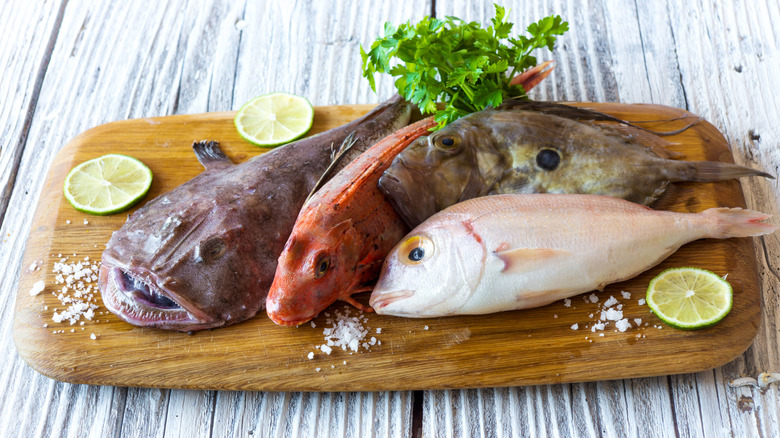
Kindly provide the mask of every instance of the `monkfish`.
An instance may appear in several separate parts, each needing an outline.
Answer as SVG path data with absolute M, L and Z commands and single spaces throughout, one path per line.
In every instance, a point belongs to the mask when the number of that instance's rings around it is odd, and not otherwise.
M 387 256 L 379 280 L 370 297 L 370 304 L 377 313 L 409 317 L 433 317 L 463 314 L 481 314 L 536 307 L 592 290 L 600 290 L 609 284 L 632 278 L 661 262 L 683 245 L 696 239 L 756 236 L 774 232 L 777 227 L 764 221 L 769 215 L 754 211 L 735 208 L 712 208 L 699 213 L 682 213 L 654 210 L 646 206 L 607 196 L 574 194 L 518 194 L 480 197 L 456 204 L 434 215 L 409 233 Z
M 663 194 L 670 182 L 692 181 L 709 182 L 753 175 L 773 177 L 767 173 L 728 163 L 701 161 L 697 162 L 668 159 L 675 155 L 663 147 L 670 143 L 659 135 L 679 132 L 658 133 L 646 130 L 602 113 L 557 103 L 512 100 L 494 109 L 488 109 L 463 117 L 429 136 L 420 138 L 397 157 L 379 180 L 381 190 L 410 227 L 414 227 L 438 211 L 458 202 L 485 195 L 515 193 L 575 193 L 608 195 L 647 205 L 651 204 Z
M 292 229 L 299 211 L 314 186 L 384 137 L 409 123 L 410 105 L 397 96 L 380 105 L 364 116 L 343 126 L 294 142 L 235 165 L 224 155 L 216 142 L 196 142 L 192 148 L 205 171 L 177 188 L 150 201 L 132 214 L 121 228 L 113 233 L 102 256 L 99 284 L 104 304 L 112 312 L 131 324 L 183 331 L 192 331 L 234 324 L 252 317 L 262 309 L 275 272 L 278 258 Z M 336 164 L 332 160 L 333 148 L 342 144 L 351 133 L 352 143 Z

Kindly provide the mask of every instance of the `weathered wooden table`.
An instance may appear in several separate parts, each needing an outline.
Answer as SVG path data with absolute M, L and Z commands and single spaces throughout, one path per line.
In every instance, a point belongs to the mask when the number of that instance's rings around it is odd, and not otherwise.
M 780 371 L 778 292 L 780 285 L 780 234 L 755 239 L 763 301 L 763 320 L 753 345 L 739 358 L 721 368 L 699 373 L 619 381 L 478 390 L 368 393 L 276 393 L 144 389 L 66 384 L 44 377 L 27 366 L 16 353 L 11 334 L 14 303 L 29 226 L 48 169 L 56 152 L 75 135 L 96 125 L 120 119 L 229 110 L 262 93 L 279 90 L 306 96 L 316 105 L 380 102 L 393 93 L 391 79 L 381 79 L 376 96 L 360 76 L 359 44 L 370 44 L 386 20 L 396 23 L 434 13 L 487 22 L 494 10 L 489 2 L 446 1 L 326 2 L 156 1 L 122 2 L 32 0 L 6 3 L 0 10 L 0 125 L 4 134 L 0 143 L 0 195 L 2 293 L 0 350 L 6 359 L 0 373 L 0 436 L 509 436 L 779 436 L 780 398 L 777 385 L 730 387 L 733 379 Z M 510 19 L 522 27 L 548 14 L 561 14 L 571 27 L 550 57 L 559 63 L 554 75 L 533 92 L 534 99 L 662 104 L 684 108 L 705 117 L 725 134 L 737 163 L 780 174 L 780 99 L 777 95 L 780 66 L 780 8 L 775 0 L 705 2 L 640 2 L 618 1 L 566 2 L 562 1 L 504 2 L 511 10 Z M 777 180 L 743 179 L 742 184 L 748 207 L 777 215 L 780 210 L 780 188 Z

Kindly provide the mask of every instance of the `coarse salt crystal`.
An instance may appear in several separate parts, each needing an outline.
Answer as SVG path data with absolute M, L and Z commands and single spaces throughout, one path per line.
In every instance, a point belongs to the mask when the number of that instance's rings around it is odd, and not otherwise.
M 558 317 L 557 313 L 556 315 L 555 313 L 553 316 L 554 319 L 557 319 Z
M 625 332 L 627 329 L 631 327 L 631 326 L 630 322 L 626 319 L 620 319 L 615 323 L 615 327 L 621 332 Z
M 311 360 L 312 359 L 314 358 L 314 354 L 313 352 L 309 352 L 308 356 L 306 357 Z
M 40 281 L 35 282 L 28 293 L 32 296 L 35 296 L 41 293 L 45 288 L 45 284 L 43 280 L 38 280 Z
M 377 334 L 381 334 L 382 332 L 382 328 L 380 327 L 378 328 L 376 328 L 376 332 Z
M 642 319 L 640 318 L 635 318 L 634 321 L 637 326 L 640 326 L 642 323 Z
M 617 321 L 622 319 L 623 317 L 623 312 L 619 310 L 617 310 L 613 308 L 610 308 L 606 310 L 608 311 L 602 313 L 602 320 Z M 606 318 L 603 317 L 606 312 L 606 314 Z
M 591 303 L 597 303 L 599 301 L 598 296 L 594 295 L 596 294 L 592 294 L 588 296 L 588 300 L 589 299 Z
M 640 306 L 645 304 L 646 302 L 644 298 L 638 300 L 638 305 L 640 305 Z
M 613 306 L 618 303 L 617 299 L 614 298 L 614 296 L 610 296 L 608 300 L 605 302 L 604 302 L 603 306 L 608 308 Z
M 332 351 L 332 348 L 326 345 L 321 345 L 320 347 L 321 351 L 322 351 L 327 354 L 330 355 Z
M 577 323 L 576 323 L 571 326 L 572 331 L 573 330 L 578 330 L 579 326 Z
M 631 293 L 625 291 L 621 291 L 621 294 L 624 299 L 630 299 L 631 297 Z
M 87 219 L 84 219 L 83 224 L 86 225 L 89 223 Z M 74 255 L 75 257 L 75 254 Z
M 425 325 L 424 328 L 424 330 L 428 330 L 429 328 L 429 326 Z
M 570 308 L 571 306 L 571 299 L 566 298 L 566 299 L 563 300 L 564 307 Z
M 72 222 L 70 220 L 66 220 L 66 224 L 70 224 Z
M 591 331 L 594 332 L 597 330 L 604 330 L 606 324 L 603 322 L 599 321 L 592 326 Z

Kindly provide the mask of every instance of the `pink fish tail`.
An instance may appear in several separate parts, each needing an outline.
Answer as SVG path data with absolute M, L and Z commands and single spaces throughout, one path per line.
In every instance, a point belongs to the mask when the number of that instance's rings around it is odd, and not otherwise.
M 736 208 L 712 208 L 702 212 L 701 214 L 715 219 L 715 224 L 709 237 L 716 238 L 746 237 L 763 235 L 771 233 L 777 230 L 777 226 L 764 221 L 771 216 L 761 212 L 746 209 Z

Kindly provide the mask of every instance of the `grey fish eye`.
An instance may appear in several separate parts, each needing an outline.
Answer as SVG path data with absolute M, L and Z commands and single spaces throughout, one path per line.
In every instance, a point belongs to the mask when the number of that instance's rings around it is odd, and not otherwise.
M 206 262 L 211 262 L 223 256 L 227 250 L 227 246 L 224 240 L 218 236 L 205 241 L 198 247 L 197 252 L 198 250 L 197 258 Z
M 543 149 L 537 154 L 536 158 L 536 162 L 539 167 L 544 170 L 550 171 L 554 170 L 559 166 L 561 159 L 559 152 L 555 150 L 551 149 Z
M 455 142 L 454 141 L 453 139 L 449 137 L 446 137 L 441 140 L 442 144 L 446 146 L 453 146 Z
M 408 256 L 409 260 L 414 261 L 414 262 L 421 261 L 425 256 L 425 252 L 423 248 L 421 247 L 414 247 L 410 252 Z

